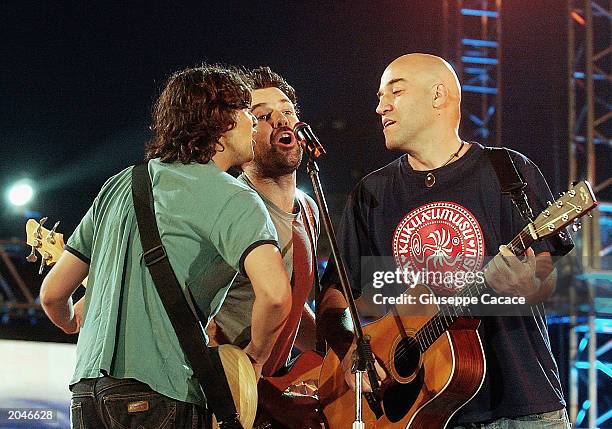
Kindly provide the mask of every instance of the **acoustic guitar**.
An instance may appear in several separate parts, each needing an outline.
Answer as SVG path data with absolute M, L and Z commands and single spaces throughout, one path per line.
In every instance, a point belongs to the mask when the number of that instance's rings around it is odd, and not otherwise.
M 254 370 L 249 358 L 243 350 L 233 345 L 222 345 L 218 347 L 219 354 L 232 395 L 236 409 L 240 417 L 240 421 L 244 429 L 251 429 L 254 423 L 257 409 L 257 382 Z M 64 248 L 64 239 L 62 234 L 56 232 L 58 221 L 50 231 L 43 226 L 47 218 L 42 218 L 40 223 L 31 218 L 26 224 L 26 240 L 28 245 L 32 246 L 31 254 L 26 258 L 31 262 L 37 262 L 36 251 L 41 255 L 41 263 L 39 273 L 42 274 L 45 266 L 52 266 L 59 260 Z M 219 428 L 215 417 L 213 415 L 213 425 L 215 429 Z M 86 278 L 82 283 L 86 287 Z
M 296 357 L 282 373 L 263 377 L 259 381 L 258 386 L 259 406 L 253 429 L 302 429 L 313 427 L 320 428 L 315 422 L 322 421 L 322 416 L 317 387 L 323 358 L 318 352 L 309 350 Z M 229 341 L 213 318 L 207 328 L 209 343 L 214 346 L 229 343 Z
M 478 333 L 479 319 L 471 316 L 471 306 L 419 304 L 419 296 L 431 294 L 431 290 L 425 285 L 418 285 L 404 293 L 408 296 L 413 296 L 415 304 L 408 304 L 403 308 L 396 306 L 391 313 L 363 328 L 364 333 L 370 336 L 372 349 L 377 361 L 386 371 L 387 377 L 381 384 L 378 400 L 382 406 L 384 413 L 378 418 L 367 405 L 363 405 L 363 420 L 366 428 L 446 428 L 453 415 L 476 395 L 482 384 L 486 370 L 486 363 L 480 338 Z M 507 245 L 514 254 L 521 255 L 535 241 L 554 234 L 594 208 L 597 204 L 589 183 L 584 181 L 574 186 L 540 214 L 533 223 L 529 224 Z M 347 428 L 354 420 L 354 392 L 346 385 L 340 361 L 330 349 L 323 362 L 319 384 L 319 396 L 330 428 Z M 456 296 L 468 298 L 480 296 L 490 290 L 482 282 L 465 285 Z M 406 317 L 409 312 L 416 315 Z

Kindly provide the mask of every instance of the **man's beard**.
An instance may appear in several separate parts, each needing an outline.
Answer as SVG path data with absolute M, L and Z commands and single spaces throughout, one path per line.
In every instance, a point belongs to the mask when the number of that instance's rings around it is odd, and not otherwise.
M 284 151 L 284 152 L 278 150 L 273 146 L 266 154 L 260 157 L 258 157 L 256 153 L 253 164 L 259 177 L 264 178 L 276 178 L 290 174 L 297 170 L 301 163 L 303 152 L 302 148 L 298 146 L 295 151 L 288 152 Z

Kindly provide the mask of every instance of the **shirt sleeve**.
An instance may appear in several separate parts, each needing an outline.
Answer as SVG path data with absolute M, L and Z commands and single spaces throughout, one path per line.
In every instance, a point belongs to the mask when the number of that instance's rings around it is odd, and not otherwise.
M 218 219 L 212 229 L 210 239 L 223 259 L 231 266 L 245 275 L 244 262 L 249 253 L 257 247 L 263 244 L 273 244 L 278 246 L 276 230 L 262 200 L 254 191 L 246 190 L 237 193 L 230 197 L 219 213 Z
M 94 228 L 94 221 L 93 217 L 94 209 L 93 204 L 86 213 L 73 233 L 70 237 L 64 249 L 80 259 L 85 263 L 90 264 L 93 244 Z

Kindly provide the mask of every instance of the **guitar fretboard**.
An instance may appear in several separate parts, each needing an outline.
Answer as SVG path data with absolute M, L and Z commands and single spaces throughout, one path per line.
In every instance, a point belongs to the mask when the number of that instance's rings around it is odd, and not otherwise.
M 426 323 L 417 332 L 415 336 L 420 348 L 421 352 L 425 351 L 460 317 L 473 317 L 472 312 L 473 305 L 441 305 L 439 311 Z M 528 226 L 527 226 L 508 244 L 508 248 L 517 256 L 522 255 L 525 251 L 533 242 Z M 471 282 L 463 287 L 455 296 L 470 299 L 473 297 L 479 298 L 485 291 L 489 289 L 485 283 Z

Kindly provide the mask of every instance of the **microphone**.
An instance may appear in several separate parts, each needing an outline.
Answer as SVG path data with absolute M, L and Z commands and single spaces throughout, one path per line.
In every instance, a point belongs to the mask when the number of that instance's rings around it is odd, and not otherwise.
M 317 158 L 321 155 L 327 153 L 313 132 L 310 126 L 303 122 L 298 122 L 294 127 L 293 131 L 303 149 L 313 158 Z

